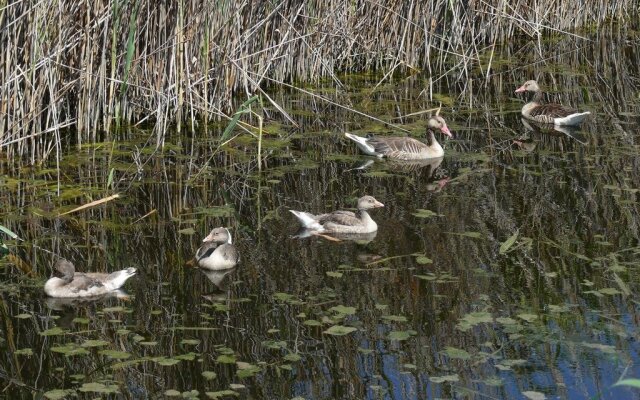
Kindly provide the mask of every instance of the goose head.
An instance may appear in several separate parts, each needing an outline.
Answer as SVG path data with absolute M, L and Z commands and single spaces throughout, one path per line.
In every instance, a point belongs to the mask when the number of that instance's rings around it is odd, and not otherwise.
M 232 242 L 232 238 L 230 233 L 228 229 L 223 227 L 219 227 L 214 229 L 203 239 L 203 243 L 208 242 L 212 242 L 220 244 L 226 243 L 231 244 Z
M 445 119 L 438 115 L 431 117 L 428 122 L 428 129 L 440 131 L 441 132 L 447 136 L 451 138 L 453 138 L 453 136 L 446 124 Z
M 378 201 L 372 196 L 370 196 L 366 195 L 358 199 L 358 201 L 357 206 L 358 210 L 367 210 L 375 208 L 384 207 L 384 204 Z
M 515 93 L 527 92 L 536 92 L 540 91 L 540 89 L 536 81 L 534 80 L 530 80 L 525 82 L 522 86 L 515 90 Z
M 73 264 L 69 261 L 65 259 L 59 259 L 54 266 L 53 276 L 61 279 L 67 282 L 72 281 L 75 273 L 75 268 Z

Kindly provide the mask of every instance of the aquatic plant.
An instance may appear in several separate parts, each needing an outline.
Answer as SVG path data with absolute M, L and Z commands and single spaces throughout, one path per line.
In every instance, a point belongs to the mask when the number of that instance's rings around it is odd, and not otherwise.
M 158 4 L 150 1 L 99 1 L 85 4 L 64 0 L 60 2 L 9 2 L 0 7 L 0 148 L 9 148 L 12 154 L 29 154 L 33 162 L 59 153 L 62 129 L 69 128 L 67 140 L 77 143 L 96 140 L 103 132 L 110 133 L 113 124 L 139 125 L 151 122 L 155 125 L 156 145 L 162 147 L 168 127 L 175 125 L 177 133 L 184 127 L 195 133 L 199 120 L 228 119 L 236 98 L 260 94 L 291 121 L 286 112 L 263 89 L 270 85 L 329 78 L 338 89 L 344 84 L 336 72 L 379 71 L 388 77 L 395 73 L 425 70 L 429 75 L 428 91 L 433 96 L 433 83 L 443 78 L 448 71 L 457 71 L 467 79 L 472 68 L 480 68 L 489 76 L 494 46 L 519 35 L 540 40 L 549 33 L 579 36 L 569 30 L 607 20 L 628 18 L 638 12 L 635 0 L 595 1 L 589 8 L 572 1 L 541 0 L 532 6 L 527 0 L 513 3 L 493 1 L 454 2 L 443 0 L 429 2 L 401 1 L 385 2 L 305 1 L 202 2 L 193 0 L 181 0 Z M 483 56 L 488 50 L 490 54 L 487 64 Z

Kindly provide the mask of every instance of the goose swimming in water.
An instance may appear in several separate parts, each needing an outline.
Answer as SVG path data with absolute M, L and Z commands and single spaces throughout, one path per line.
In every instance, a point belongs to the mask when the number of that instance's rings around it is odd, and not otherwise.
M 104 273 L 85 273 L 75 272 L 75 267 L 71 262 L 65 259 L 59 259 L 54 266 L 54 275 L 45 283 L 44 290 L 49 297 L 66 298 L 100 296 L 110 292 L 118 290 L 128 279 L 136 274 L 136 268 L 129 268 L 108 274 Z
M 357 212 L 345 211 L 335 211 L 330 213 L 318 215 L 314 215 L 307 212 L 292 210 L 288 210 L 294 214 L 305 228 L 311 231 L 320 232 L 349 233 L 369 233 L 377 231 L 377 224 L 369 215 L 367 211 L 374 208 L 384 207 L 384 205 L 371 196 L 364 196 L 358 199 L 357 208 Z
M 203 243 L 197 251 L 195 257 L 199 266 L 208 270 L 222 270 L 235 267 L 239 261 L 239 252 L 232 243 L 232 238 L 228 228 L 220 227 L 212 230 L 207 237 L 203 238 Z
M 529 92 L 533 93 L 533 97 L 531 101 L 525 104 L 522 108 L 521 113 L 526 118 L 541 123 L 546 123 L 560 125 L 575 126 L 581 124 L 586 117 L 591 113 L 589 112 L 580 112 L 574 109 L 568 108 L 559 104 L 551 103 L 542 103 L 543 93 L 535 80 L 529 80 L 516 90 L 515 93 Z
M 362 137 L 349 133 L 345 133 L 346 137 L 354 141 L 360 150 L 368 155 L 379 157 L 379 158 L 386 157 L 399 160 L 423 160 L 433 158 L 443 157 L 445 151 L 435 138 L 434 133 L 438 131 L 451 138 L 453 136 L 446 124 L 445 120 L 440 116 L 434 116 L 429 119 L 427 126 L 427 144 L 410 137 Z

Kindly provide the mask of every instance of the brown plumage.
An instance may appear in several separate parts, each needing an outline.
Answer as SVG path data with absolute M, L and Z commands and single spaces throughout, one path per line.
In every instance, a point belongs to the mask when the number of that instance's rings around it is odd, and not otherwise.
M 580 112 L 574 109 L 554 103 L 543 103 L 543 93 L 535 80 L 529 80 L 516 90 L 515 93 L 529 92 L 533 93 L 533 97 L 531 101 L 525 104 L 522 108 L 521 112 L 524 117 L 531 120 L 542 123 L 546 123 L 560 125 L 579 125 L 591 112 Z
M 444 120 L 441 116 L 434 116 L 429 119 L 427 126 L 427 143 L 408 137 L 362 137 L 348 133 L 344 133 L 346 137 L 356 142 L 358 148 L 366 154 L 378 157 L 386 157 L 401 160 L 421 160 L 442 157 L 444 154 L 444 150 L 435 138 L 434 132 L 438 131 L 450 137 L 453 137 Z

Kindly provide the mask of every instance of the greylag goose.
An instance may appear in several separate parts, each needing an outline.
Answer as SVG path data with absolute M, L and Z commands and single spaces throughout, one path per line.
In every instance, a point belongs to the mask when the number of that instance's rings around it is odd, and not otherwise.
M 59 259 L 54 266 L 54 275 L 45 283 L 44 290 L 47 295 L 51 297 L 64 298 L 70 298 L 100 296 L 118 290 L 130 277 L 134 276 L 136 272 L 136 268 L 129 268 L 108 274 L 104 273 L 76 273 L 74 265 L 69 261 L 65 259 Z
M 532 100 L 524 105 L 521 112 L 525 118 L 541 123 L 548 123 L 558 125 L 564 125 L 575 126 L 580 124 L 591 112 L 579 112 L 575 109 L 571 109 L 555 103 L 542 104 L 543 93 L 535 80 L 529 80 L 516 90 L 515 93 L 528 92 L 534 93 Z
M 427 126 L 427 144 L 410 137 L 362 137 L 345 132 L 345 136 L 355 142 L 362 152 L 368 155 L 379 157 L 386 157 L 401 160 L 421 160 L 433 158 L 443 157 L 444 150 L 435 138 L 434 132 L 439 131 L 449 137 L 453 137 L 444 120 L 441 116 L 434 116 L 429 119 Z
M 236 248 L 232 243 L 232 238 L 228 228 L 220 227 L 212 230 L 207 237 L 203 238 L 203 243 L 197 251 L 195 257 L 199 266 L 208 270 L 221 270 L 235 267 L 239 261 L 239 253 Z
M 358 199 L 357 208 L 357 212 L 345 211 L 336 211 L 327 214 L 315 215 L 305 212 L 293 210 L 288 210 L 294 214 L 305 228 L 312 231 L 319 232 L 352 233 L 369 233 L 377 231 L 377 224 L 369 215 L 367 211 L 374 208 L 384 207 L 384 205 L 371 196 L 364 196 Z

